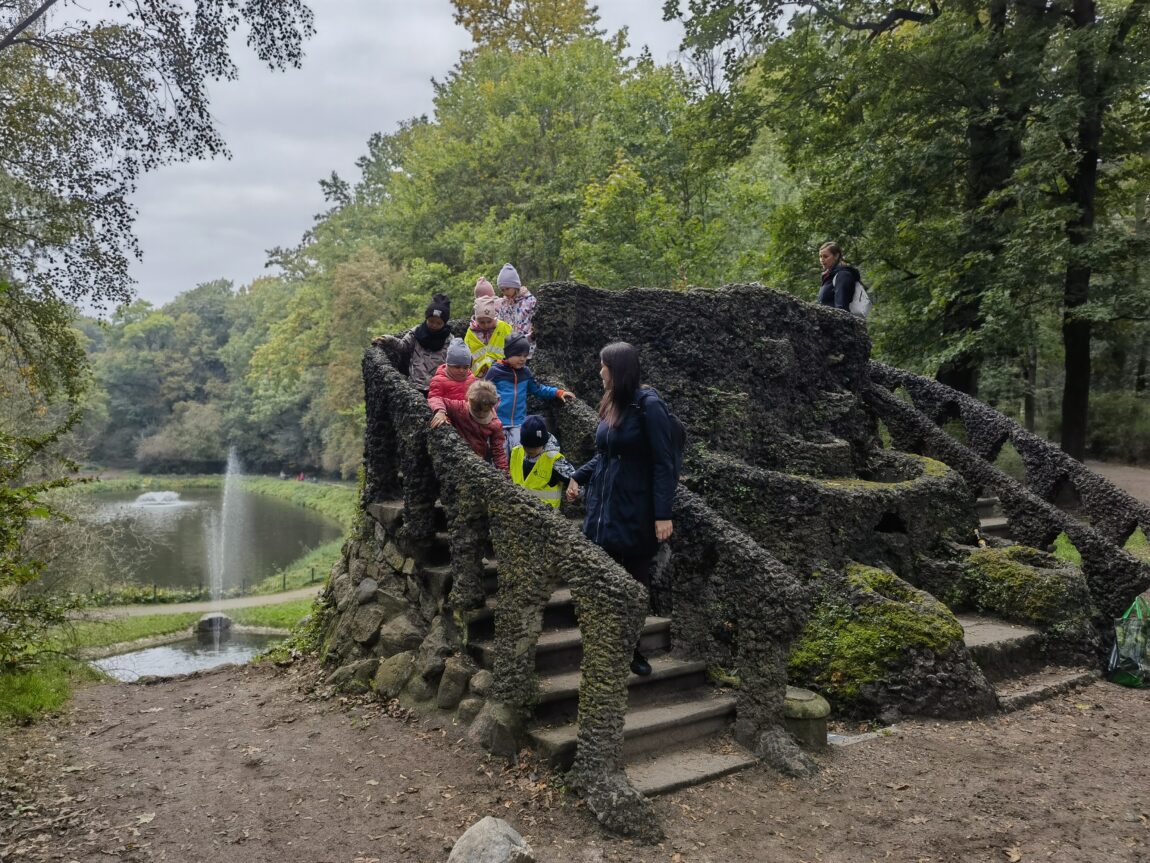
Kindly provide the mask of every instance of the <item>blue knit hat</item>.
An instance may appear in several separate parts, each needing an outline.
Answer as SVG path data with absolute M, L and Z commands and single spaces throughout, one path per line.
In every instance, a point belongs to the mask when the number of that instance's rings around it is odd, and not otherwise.
M 520 431 L 520 441 L 523 446 L 532 448 L 545 446 L 549 438 L 549 431 L 545 419 L 537 415 L 530 415 L 525 418 Z
M 497 278 L 497 287 L 501 290 L 508 288 L 520 288 L 522 285 L 517 269 L 508 262 L 502 268 Z

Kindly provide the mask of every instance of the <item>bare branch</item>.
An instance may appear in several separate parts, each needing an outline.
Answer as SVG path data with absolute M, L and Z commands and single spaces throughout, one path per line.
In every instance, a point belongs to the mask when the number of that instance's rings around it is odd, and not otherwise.
M 904 22 L 928 23 L 938 18 L 940 14 L 940 9 L 936 0 L 930 0 L 930 12 L 920 12 L 909 9 L 892 9 L 882 18 L 877 21 L 864 21 L 858 18 L 853 22 L 843 17 L 833 10 L 817 2 L 809 3 L 812 8 L 835 23 L 847 29 L 859 31 L 868 31 L 872 40 L 879 35 L 892 29 Z
M 0 40 L 0 51 L 8 47 L 13 44 L 16 38 L 22 32 L 33 24 L 54 5 L 59 1 L 57 0 L 46 0 L 39 7 L 18 24 Z

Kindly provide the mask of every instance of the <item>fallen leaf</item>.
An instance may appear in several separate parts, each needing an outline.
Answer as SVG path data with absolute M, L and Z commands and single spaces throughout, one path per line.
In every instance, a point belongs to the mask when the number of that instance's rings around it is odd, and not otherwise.
M 380 781 L 376 780 L 367 780 L 366 783 L 367 784 L 371 786 L 378 786 Z
M 140 825 L 151 823 L 155 817 L 155 812 L 140 815 L 137 819 L 137 824 Z
M 1022 853 L 1020 848 L 1016 846 L 1012 846 L 1003 850 L 1003 854 L 1010 863 L 1019 863 L 1022 859 Z

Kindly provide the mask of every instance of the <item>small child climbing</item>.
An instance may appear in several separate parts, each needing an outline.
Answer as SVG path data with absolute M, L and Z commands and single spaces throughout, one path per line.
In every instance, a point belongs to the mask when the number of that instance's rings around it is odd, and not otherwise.
M 507 337 L 512 334 L 511 325 L 497 319 L 497 299 L 492 296 L 479 296 L 474 301 L 474 314 L 464 338 L 471 354 L 471 369 L 477 378 L 482 378 L 491 365 L 504 357 L 504 344 Z
M 528 394 L 533 394 L 542 399 L 574 400 L 575 394 L 558 388 L 540 384 L 526 365 L 529 351 L 528 340 L 517 332 L 507 337 L 503 347 L 505 357 L 491 366 L 485 379 L 495 385 L 500 397 L 498 412 L 504 429 L 508 452 L 519 443 L 520 428 L 526 415 Z
M 513 481 L 550 506 L 559 508 L 562 492 L 574 470 L 561 453 L 557 441 L 549 432 L 545 419 L 535 414 L 526 417 L 521 428 L 520 443 L 512 449 L 510 457 L 510 475 Z
M 536 297 L 523 285 L 515 267 L 508 263 L 503 266 L 497 278 L 497 285 L 502 295 L 498 307 L 498 317 L 512 327 L 513 331 L 527 338 L 531 349 L 530 353 L 534 353 L 533 317 L 537 303 Z
M 470 368 L 471 353 L 464 341 L 456 340 L 448 347 L 445 364 L 439 366 L 429 384 L 428 398 L 437 397 L 461 401 L 466 399 L 468 389 L 475 380 Z
M 508 472 L 508 460 L 502 424 L 494 409 L 499 398 L 494 385 L 485 381 L 474 381 L 468 389 L 466 401 L 431 397 L 428 402 L 433 414 L 430 424 L 432 429 L 448 423 L 453 425 L 464 440 L 478 456 L 493 463 L 504 472 Z

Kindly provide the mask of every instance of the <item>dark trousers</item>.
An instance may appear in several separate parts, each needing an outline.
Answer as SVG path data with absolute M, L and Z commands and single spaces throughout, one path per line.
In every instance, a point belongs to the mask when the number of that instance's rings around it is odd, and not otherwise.
M 636 557 L 632 556 L 626 556 L 609 552 L 610 556 L 626 570 L 632 577 L 649 590 L 651 586 L 653 557 L 645 556 Z

